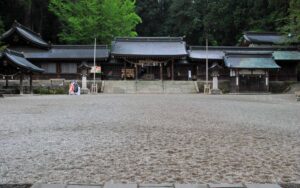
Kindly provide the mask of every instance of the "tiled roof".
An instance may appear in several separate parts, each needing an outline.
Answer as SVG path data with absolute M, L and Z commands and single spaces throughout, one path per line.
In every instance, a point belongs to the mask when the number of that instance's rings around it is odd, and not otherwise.
M 116 38 L 112 43 L 112 48 L 111 55 L 118 57 L 183 57 L 187 56 L 186 44 L 181 37 L 136 37 L 132 38 Z

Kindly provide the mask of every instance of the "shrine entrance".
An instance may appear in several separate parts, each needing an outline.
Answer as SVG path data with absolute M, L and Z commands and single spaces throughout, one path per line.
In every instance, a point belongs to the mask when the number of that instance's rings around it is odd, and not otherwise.
M 158 66 L 139 66 L 138 69 L 138 79 L 143 80 L 159 80 L 160 78 L 160 67 Z

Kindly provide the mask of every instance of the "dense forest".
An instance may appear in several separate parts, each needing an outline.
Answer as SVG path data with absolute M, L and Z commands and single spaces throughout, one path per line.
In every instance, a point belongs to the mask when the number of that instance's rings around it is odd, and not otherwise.
M 113 37 L 120 36 L 184 36 L 189 44 L 205 44 L 205 38 L 208 37 L 210 45 L 235 45 L 241 37 L 243 31 L 267 31 L 287 33 L 291 33 L 296 36 L 299 36 L 300 26 L 300 0 L 138 0 L 136 1 L 130 0 L 21 0 L 0 0 L 0 31 L 1 33 L 11 27 L 12 23 L 16 20 L 39 33 L 47 40 L 53 43 L 85 44 L 92 43 L 95 37 L 102 43 L 108 44 Z

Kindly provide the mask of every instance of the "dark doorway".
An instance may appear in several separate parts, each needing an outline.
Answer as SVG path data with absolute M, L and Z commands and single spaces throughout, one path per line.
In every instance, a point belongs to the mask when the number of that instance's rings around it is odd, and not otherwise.
M 239 88 L 240 92 L 266 92 L 265 81 L 265 76 L 253 75 L 243 75 L 245 76 L 240 76 L 240 84 Z
M 144 67 L 139 67 L 139 69 L 138 74 L 139 72 L 138 78 L 142 80 L 153 80 L 160 79 L 160 73 L 159 66 L 142 66 Z

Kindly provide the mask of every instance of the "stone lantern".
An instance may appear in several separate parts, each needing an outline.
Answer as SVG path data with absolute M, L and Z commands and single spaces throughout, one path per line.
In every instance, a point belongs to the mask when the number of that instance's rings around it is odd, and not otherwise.
M 90 93 L 90 91 L 87 87 L 87 76 L 90 69 L 91 69 L 86 62 L 82 62 L 80 66 L 78 68 L 80 69 L 82 77 L 82 85 L 81 92 L 82 94 L 86 94 Z
M 218 82 L 219 72 L 221 68 L 222 70 L 222 66 L 221 66 L 217 63 L 212 63 L 214 64 L 210 67 L 211 73 L 212 71 L 211 75 L 213 78 L 212 87 L 211 94 L 221 94 L 221 92 L 218 86 Z

